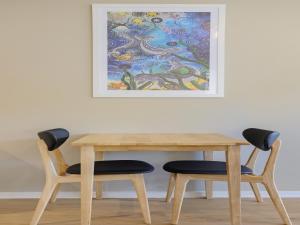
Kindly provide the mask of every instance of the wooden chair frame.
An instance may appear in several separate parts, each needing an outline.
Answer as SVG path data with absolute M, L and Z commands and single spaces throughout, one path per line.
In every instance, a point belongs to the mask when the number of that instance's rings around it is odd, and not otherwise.
M 279 195 L 274 179 L 274 175 L 275 167 L 281 145 L 281 141 L 277 139 L 272 146 L 270 155 L 264 169 L 263 173 L 260 175 L 241 175 L 241 182 L 247 182 L 250 184 L 253 191 L 258 202 L 262 201 L 257 184 L 260 183 L 264 185 L 273 203 L 281 218 L 286 225 L 293 225 L 288 215 L 284 205 Z M 170 201 L 171 196 L 174 189 L 175 189 L 172 216 L 172 224 L 177 224 L 179 219 L 180 212 L 187 183 L 191 180 L 221 181 L 227 181 L 230 174 L 226 175 L 195 174 L 181 174 L 171 174 L 169 184 L 166 200 Z M 247 161 L 246 166 L 252 169 L 254 168 L 257 157 L 260 150 L 257 148 L 255 148 Z M 228 152 L 226 152 L 226 157 L 228 157 Z
M 166 202 L 170 202 L 173 194 L 174 193 L 175 183 L 175 175 L 177 174 L 171 174 L 169 180 L 168 184 L 168 188 L 165 200 Z M 212 199 L 213 195 L 213 182 L 208 180 L 206 180 L 205 183 L 205 187 L 206 199 Z M 209 161 L 213 160 L 213 152 L 211 151 L 205 151 L 204 150 L 203 155 L 204 160 L 208 160 Z M 258 193 L 259 195 L 259 192 Z
M 65 183 L 70 183 L 81 182 L 81 175 L 70 175 L 66 174 L 66 170 L 68 167 L 63 158 L 61 151 L 57 149 L 53 151 L 56 160 L 58 172 L 55 168 L 47 147 L 46 143 L 41 139 L 37 142 L 39 150 L 41 154 L 46 175 L 46 182 L 40 199 L 33 215 L 30 225 L 37 225 L 49 201 L 55 202 L 57 194 L 60 184 Z M 117 174 L 115 175 L 95 175 L 93 179 L 97 182 L 119 180 L 130 180 L 134 185 L 141 208 L 145 224 L 151 224 L 150 212 L 149 209 L 148 200 L 145 187 L 144 178 L 143 174 Z

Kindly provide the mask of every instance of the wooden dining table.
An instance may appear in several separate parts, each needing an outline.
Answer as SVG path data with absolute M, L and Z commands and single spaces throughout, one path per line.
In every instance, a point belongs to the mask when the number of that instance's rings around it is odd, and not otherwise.
M 81 225 L 91 225 L 91 220 L 94 170 L 95 152 L 99 152 L 102 159 L 104 152 L 123 152 L 128 151 L 159 152 L 163 151 L 170 152 L 189 152 L 202 151 L 206 152 L 206 159 L 211 159 L 212 151 L 222 151 L 226 152 L 226 156 L 228 179 L 228 185 L 231 221 L 231 225 L 241 225 L 241 204 L 240 187 L 241 177 L 240 146 L 249 144 L 246 141 L 229 137 L 216 133 L 207 134 L 203 133 L 178 133 L 170 134 L 162 133 L 116 134 L 100 133 L 102 134 L 92 134 L 86 135 L 71 143 L 72 145 L 80 148 L 81 154 Z

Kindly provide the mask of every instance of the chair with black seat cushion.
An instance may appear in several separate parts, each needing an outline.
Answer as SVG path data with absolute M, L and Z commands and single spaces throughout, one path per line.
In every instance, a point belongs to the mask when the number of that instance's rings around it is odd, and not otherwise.
M 37 225 L 51 197 L 54 202 L 60 184 L 65 183 L 81 182 L 80 169 L 80 164 L 69 166 L 65 163 L 61 152 L 58 148 L 69 138 L 69 133 L 67 130 L 60 128 L 38 132 L 39 139 L 38 142 L 38 147 L 41 154 L 46 174 L 46 183 L 40 199 L 37 206 L 32 219 L 30 225 Z M 109 161 L 96 161 L 94 167 L 95 181 L 129 180 L 133 182 L 140 204 L 144 218 L 145 223 L 150 224 L 151 221 L 143 174 L 152 172 L 154 170 L 153 166 L 143 161 L 131 160 L 111 160 Z M 56 159 L 56 168 L 55 168 L 49 152 L 53 152 Z
M 281 141 L 278 139 L 279 133 L 275 131 L 271 131 L 254 128 L 250 128 L 243 131 L 243 135 L 246 140 L 255 147 L 246 164 L 247 165 L 241 165 L 241 181 L 250 183 L 256 197 L 257 201 L 262 201 L 259 192 L 257 184 L 262 183 L 265 187 L 274 205 L 283 221 L 285 225 L 290 225 L 292 224 L 282 201 L 278 193 L 274 180 L 274 173 L 276 162 L 281 145 Z M 186 160 L 184 161 L 174 161 L 166 163 L 163 167 L 165 171 L 172 173 L 168 190 L 167 198 L 170 198 L 175 187 L 175 197 L 173 205 L 172 224 L 177 224 L 178 222 L 184 194 L 186 188 L 186 184 L 191 180 L 228 181 L 226 162 L 214 161 L 192 160 Z M 260 150 L 267 151 L 271 150 L 269 157 L 262 174 L 258 175 L 254 174 L 253 170 L 258 154 Z

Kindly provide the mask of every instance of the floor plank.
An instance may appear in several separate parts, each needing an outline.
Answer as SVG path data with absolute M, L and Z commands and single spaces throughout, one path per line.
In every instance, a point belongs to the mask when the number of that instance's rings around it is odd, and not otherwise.
M 113 225 L 144 225 L 140 208 L 137 200 L 133 199 L 103 199 L 93 201 L 92 224 Z M 209 200 L 203 199 L 184 199 L 181 215 L 179 221 L 179 225 L 230 225 L 228 203 L 227 199 L 213 199 Z M 80 199 L 58 199 L 56 203 L 48 205 L 39 225 L 73 225 L 80 224 Z M 282 225 L 282 222 L 269 199 L 262 203 L 256 203 L 254 199 L 243 199 L 242 206 L 243 225 Z M 0 225 L 28 225 L 37 202 L 36 198 L 35 200 L 0 200 Z M 150 200 L 150 207 L 153 225 L 163 225 L 170 224 L 171 215 L 171 205 L 159 199 Z M 284 202 L 288 212 L 294 225 L 300 225 L 300 199 L 285 199 Z

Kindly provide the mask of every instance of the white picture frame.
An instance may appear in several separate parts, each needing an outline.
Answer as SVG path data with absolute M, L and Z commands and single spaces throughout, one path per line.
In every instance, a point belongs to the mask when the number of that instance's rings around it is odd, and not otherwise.
M 97 4 L 92 4 L 93 26 L 93 97 L 224 97 L 224 58 L 225 12 L 225 4 L 159 4 L 155 5 L 143 4 Z M 206 67 L 204 80 L 201 70 L 205 66 L 199 65 L 199 72 L 192 66 L 182 66 L 177 53 L 161 53 L 162 55 L 153 55 L 161 49 L 165 51 L 181 51 L 189 46 L 164 48 L 155 47 L 148 45 L 146 38 L 151 39 L 152 43 L 155 39 L 155 35 L 149 36 L 144 35 L 143 39 L 138 36 L 133 37 L 132 33 L 140 31 L 138 26 L 142 23 L 151 23 L 153 20 L 153 29 L 148 25 L 144 25 L 143 29 L 147 28 L 150 32 L 155 33 L 151 30 L 168 31 L 166 23 L 157 28 L 154 22 L 158 22 L 167 17 L 170 13 L 175 19 L 174 24 L 177 20 L 177 15 L 188 15 L 187 20 L 195 26 L 193 21 L 189 15 L 196 15 L 197 20 L 202 21 L 200 15 L 209 15 L 209 35 L 205 34 L 209 37 L 209 54 L 206 54 L 206 58 L 209 63 Z M 135 65 L 135 57 L 146 62 L 149 58 L 151 65 L 155 66 L 168 60 L 176 54 L 177 58 L 173 60 L 179 65 L 179 69 L 175 67 L 171 72 L 159 73 L 154 73 L 151 66 L 151 72 L 144 72 L 144 66 L 141 74 L 136 76 L 129 73 L 129 82 L 125 74 L 120 78 L 122 72 L 118 71 L 118 68 L 123 68 L 123 73 L 127 73 L 128 67 L 135 68 L 140 68 Z M 172 76 L 178 72 L 188 74 L 193 73 L 198 83 L 189 80 L 190 78 L 186 75 L 188 81 L 181 86 L 175 82 Z M 115 50 L 118 46 L 112 50 L 109 50 L 108 44 L 112 45 L 116 41 L 124 41 L 123 47 L 130 42 L 137 44 L 130 49 L 121 49 L 120 52 Z M 161 78 L 154 78 L 159 74 L 170 74 L 171 78 L 162 77 L 167 83 L 163 83 L 164 86 L 158 86 L 162 83 Z M 140 84 L 142 79 L 148 82 L 139 86 L 130 84 L 132 80 L 135 84 Z M 173 45 L 184 42 L 181 38 L 179 41 L 170 42 L 166 43 Z M 129 21 L 129 25 L 118 23 L 121 19 Z M 134 52 L 137 48 L 141 48 L 141 56 Z M 149 17 L 161 14 L 163 19 L 157 20 L 161 17 Z M 126 60 L 131 57 L 131 64 L 127 64 Z M 187 59 L 194 59 L 186 57 L 185 64 L 191 63 Z M 170 87 L 175 89 L 165 89 L 166 84 Z M 108 18 L 114 18 L 114 23 L 108 20 Z M 110 78 L 115 76 L 120 76 L 115 80 Z M 109 37 L 108 34 L 113 34 L 114 39 Z M 108 23 L 112 27 L 117 27 L 112 29 L 108 27 Z M 135 40 L 127 40 L 130 33 L 130 38 Z M 199 29 L 203 27 L 199 22 Z M 113 58 L 113 65 L 109 57 Z M 126 64 L 121 64 L 123 59 Z M 144 15 L 141 17 L 132 15 Z M 184 21 L 183 16 L 179 20 Z M 144 54 L 142 50 L 148 50 Z M 114 32 L 117 28 L 119 33 Z M 157 59 L 157 63 L 152 62 Z M 162 71 L 160 67 L 157 71 Z M 127 54 L 127 50 L 131 52 Z M 202 86 L 198 85 L 201 82 Z M 182 26 L 183 22 L 179 24 Z M 119 35 L 121 32 L 123 36 Z M 119 65 L 117 68 L 115 64 Z M 186 89 L 179 89 L 182 87 Z

